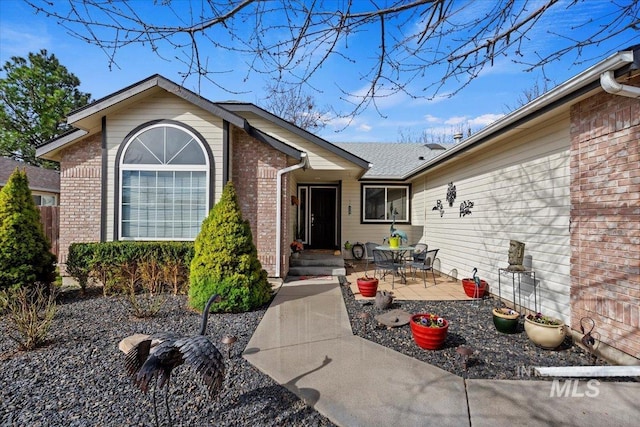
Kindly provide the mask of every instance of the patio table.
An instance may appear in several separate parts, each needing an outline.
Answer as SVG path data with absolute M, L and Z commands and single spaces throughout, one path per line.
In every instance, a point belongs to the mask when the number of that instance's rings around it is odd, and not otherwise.
M 377 246 L 375 249 L 392 253 L 393 264 L 400 264 L 404 265 L 404 259 L 407 252 L 411 252 L 415 250 L 415 246 L 405 246 L 393 247 L 386 245 Z M 397 270 L 400 275 L 401 283 L 406 284 L 406 273 L 400 269 Z

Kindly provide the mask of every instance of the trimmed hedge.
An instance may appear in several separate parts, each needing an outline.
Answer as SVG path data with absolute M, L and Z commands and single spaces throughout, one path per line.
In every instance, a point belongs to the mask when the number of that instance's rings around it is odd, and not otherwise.
M 185 293 L 188 285 L 188 277 L 189 265 L 193 257 L 194 247 L 193 242 L 147 242 L 118 241 L 114 242 L 86 243 L 74 243 L 70 245 L 66 267 L 67 273 L 76 280 L 84 291 L 90 279 L 95 279 L 103 285 L 105 294 L 113 292 L 119 293 L 122 282 L 128 281 L 132 282 L 141 281 L 149 282 L 146 287 L 152 289 L 160 287 L 172 289 L 173 293 Z

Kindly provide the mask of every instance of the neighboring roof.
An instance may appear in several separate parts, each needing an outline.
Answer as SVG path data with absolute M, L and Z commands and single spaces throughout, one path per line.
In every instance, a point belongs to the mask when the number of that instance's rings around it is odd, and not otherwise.
M 5 186 L 9 178 L 16 168 L 25 169 L 29 182 L 29 186 L 31 190 L 53 193 L 60 193 L 60 172 L 55 170 L 29 165 L 19 161 L 4 157 L 0 157 L 0 187 Z
M 369 162 L 363 157 L 340 147 L 340 144 L 331 143 L 299 127 L 294 124 L 275 115 L 251 103 L 236 101 L 217 102 L 217 104 L 230 111 L 235 112 L 249 112 L 268 120 L 289 131 L 335 154 L 352 162 L 365 169 L 369 169 Z
M 341 143 L 335 143 L 335 145 L 354 154 L 355 155 L 364 158 L 372 164 L 372 167 L 363 175 L 362 180 L 404 180 L 403 176 L 443 153 L 445 149 L 430 149 L 426 144 L 420 143 L 370 143 L 345 142 Z M 443 148 L 447 148 L 454 145 L 444 145 Z
M 615 71 L 615 75 L 619 76 L 632 71 L 640 70 L 640 45 L 630 46 L 627 50 L 616 53 L 537 98 L 502 118 L 439 155 L 403 175 L 402 179 L 411 179 L 442 163 L 450 161 L 458 154 L 478 145 L 491 141 L 497 136 L 514 129 L 526 127 L 528 122 L 567 104 L 592 91 L 601 90 L 600 78 L 602 74 L 608 71 Z

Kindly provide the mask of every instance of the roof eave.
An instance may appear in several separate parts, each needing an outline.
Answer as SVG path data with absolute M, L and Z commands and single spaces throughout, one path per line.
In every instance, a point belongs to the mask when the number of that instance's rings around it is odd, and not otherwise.
M 366 170 L 370 169 L 370 163 L 363 159 L 299 127 L 259 107 L 254 104 L 241 102 L 222 102 L 218 104 L 231 111 L 241 111 L 250 112 L 270 121 L 287 130 L 343 158 Z
M 491 139 L 491 137 L 515 125 L 525 122 L 534 118 L 536 113 L 550 106 L 557 107 L 557 103 L 563 104 L 571 99 L 571 95 L 590 85 L 599 86 L 600 75 L 604 72 L 617 69 L 632 64 L 636 61 L 635 54 L 636 50 L 628 50 L 615 53 L 606 59 L 568 80 L 555 88 L 493 123 L 450 149 L 428 161 L 424 164 L 404 175 L 402 179 L 410 179 L 424 172 L 433 166 L 447 161 L 458 153 L 466 150 L 470 147 Z
M 77 129 L 73 131 L 51 140 L 36 149 L 36 157 L 53 160 L 53 157 L 49 157 L 48 154 L 55 152 L 67 145 L 71 144 L 80 139 L 86 136 L 89 132 L 85 130 L 81 129 Z

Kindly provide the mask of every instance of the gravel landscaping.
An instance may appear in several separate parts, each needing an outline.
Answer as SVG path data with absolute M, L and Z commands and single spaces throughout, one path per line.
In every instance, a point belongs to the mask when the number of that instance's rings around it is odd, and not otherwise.
M 185 296 L 170 296 L 159 316 L 149 319 L 134 319 L 120 297 L 103 297 L 96 288 L 88 296 L 80 296 L 75 291 L 59 297 L 58 311 L 49 335 L 49 345 L 30 352 L 18 352 L 6 333 L 7 318 L 0 318 L 0 426 L 154 426 L 152 398 L 133 387 L 123 368 L 124 356 L 117 346 L 121 339 L 135 333 L 151 334 L 166 331 L 193 336 L 199 331 L 200 315 L 188 310 Z M 513 379 L 530 379 L 527 374 L 532 366 L 559 366 L 592 364 L 588 354 L 566 341 L 561 350 L 551 351 L 539 349 L 529 342 L 523 330 L 510 336 L 495 331 L 491 318 L 492 299 L 480 303 L 456 301 L 452 302 L 396 301 L 392 307 L 413 313 L 430 312 L 446 317 L 450 322 L 449 333 L 443 349 L 435 351 L 422 350 L 414 344 L 408 325 L 397 328 L 380 327 L 372 318 L 364 323 L 359 313 L 366 312 L 375 315 L 383 312 L 372 305 L 365 305 L 355 300 L 347 285 L 341 287 L 354 333 L 375 342 L 468 378 Z M 176 368 L 171 385 L 170 403 L 174 425 L 193 426 L 333 426 L 329 420 L 307 406 L 293 394 L 250 365 L 240 356 L 267 307 L 248 313 L 210 315 L 207 335 L 226 356 L 228 351 L 220 341 L 225 334 L 238 336 L 227 363 L 224 389 L 216 400 L 210 402 L 196 375 L 184 367 Z M 456 350 L 461 344 L 474 350 L 466 371 Z M 158 393 L 159 419 L 167 421 L 162 392 Z
M 412 314 L 423 313 L 432 313 L 445 318 L 450 322 L 447 338 L 441 350 L 423 350 L 414 343 L 409 325 L 392 328 L 379 324 L 373 317 L 386 311 L 376 308 L 374 304 L 355 300 L 349 287 L 344 284 L 341 288 L 354 334 L 469 379 L 480 379 L 541 380 L 549 377 L 531 377 L 534 366 L 561 366 L 606 365 L 605 361 L 599 359 L 594 362 L 590 355 L 580 347 L 573 345 L 569 336 L 557 350 L 545 350 L 534 345 L 528 338 L 521 323 L 516 334 L 506 334 L 498 332 L 492 323 L 492 308 L 497 306 L 495 299 L 487 298 L 481 301 L 395 301 L 389 309 L 400 309 Z M 467 370 L 464 369 L 464 358 L 455 351 L 461 346 L 466 347 L 474 351 L 467 361 Z M 603 381 L 635 381 L 635 378 L 599 378 Z M 368 319 L 361 317 L 361 313 L 369 313 Z
M 56 318 L 49 335 L 51 341 L 49 345 L 30 352 L 15 352 L 15 343 L 7 338 L 5 318 L 0 329 L 0 426 L 155 426 L 151 391 L 147 396 L 133 387 L 124 370 L 124 356 L 117 346 L 122 338 L 137 333 L 153 333 L 169 331 L 192 336 L 199 332 L 200 315 L 186 309 L 186 296 L 170 297 L 158 317 L 143 320 L 132 318 L 120 298 L 96 295 L 80 298 L 74 294 L 61 297 Z M 174 426 L 333 426 L 329 420 L 307 406 L 292 393 L 253 367 L 240 356 L 265 312 L 265 308 L 250 313 L 210 315 L 206 334 L 226 356 L 226 348 L 219 342 L 224 335 L 234 335 L 238 338 L 228 362 L 224 389 L 215 401 L 209 400 L 194 374 L 184 366 L 178 367 L 172 377 L 170 404 Z M 158 393 L 158 411 L 162 426 L 166 424 L 163 393 Z

